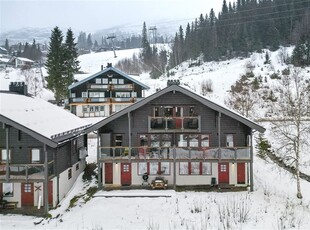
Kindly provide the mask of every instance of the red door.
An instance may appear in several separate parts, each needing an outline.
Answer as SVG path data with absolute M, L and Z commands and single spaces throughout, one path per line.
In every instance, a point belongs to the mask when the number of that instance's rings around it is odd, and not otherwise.
M 49 181 L 48 188 L 48 201 L 49 205 L 53 205 L 53 182 L 51 181 Z
M 218 166 L 219 179 L 217 180 L 219 180 L 219 184 L 229 184 L 229 163 L 219 163 Z
M 237 163 L 237 183 L 240 184 L 245 184 L 245 163 Z
M 24 206 L 33 206 L 34 204 L 34 187 L 33 183 L 21 183 L 21 205 Z
M 112 163 L 105 163 L 105 184 L 112 184 L 113 182 L 113 167 Z
M 129 163 L 121 163 L 121 184 L 124 185 L 130 185 L 131 183 L 131 164 Z

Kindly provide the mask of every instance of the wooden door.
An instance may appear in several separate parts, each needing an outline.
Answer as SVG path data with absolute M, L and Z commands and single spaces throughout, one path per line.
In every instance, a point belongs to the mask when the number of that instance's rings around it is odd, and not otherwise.
M 229 163 L 219 163 L 218 166 L 218 170 L 219 176 L 218 174 L 219 179 L 217 180 L 219 180 L 219 184 L 229 184 Z
M 129 163 L 121 163 L 121 184 L 124 185 L 131 185 L 131 164 Z
M 53 181 L 49 181 L 48 188 L 48 201 L 49 205 L 53 205 Z
M 113 164 L 111 163 L 105 163 L 105 184 L 113 184 Z
M 33 183 L 21 183 L 21 205 L 24 206 L 33 206 L 34 204 L 34 187 Z
M 237 163 L 237 183 L 240 184 L 245 184 L 245 163 Z

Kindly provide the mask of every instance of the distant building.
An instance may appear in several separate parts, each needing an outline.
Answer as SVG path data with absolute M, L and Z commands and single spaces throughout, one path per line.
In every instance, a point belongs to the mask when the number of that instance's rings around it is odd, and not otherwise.
M 106 117 L 140 100 L 144 97 L 144 90 L 149 89 L 149 87 L 136 80 L 123 72 L 113 67 L 109 64 L 106 68 L 95 74 L 90 76 L 83 80 L 69 86 L 70 95 L 69 100 L 70 109 L 72 113 L 80 117 Z
M 10 64 L 17 68 L 28 67 L 29 67 L 29 68 L 33 66 L 35 62 L 34 61 L 27 58 L 19 57 L 17 57 L 13 56 L 9 61 Z

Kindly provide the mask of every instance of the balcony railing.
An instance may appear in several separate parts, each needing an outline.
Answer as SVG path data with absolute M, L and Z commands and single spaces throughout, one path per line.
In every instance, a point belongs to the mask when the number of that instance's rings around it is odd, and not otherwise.
M 112 91 L 115 90 L 125 90 L 132 91 L 133 89 L 133 84 L 123 84 L 119 85 L 113 84 L 115 85 L 111 85 L 111 89 Z
M 192 132 L 196 132 L 200 130 L 200 116 L 195 116 L 197 117 L 150 117 L 148 118 L 149 122 L 149 131 L 152 132 L 172 131 L 174 132 L 183 131 Z
M 128 159 L 130 154 L 132 159 L 174 159 L 174 151 L 176 155 L 175 158 L 178 159 L 200 159 L 204 160 L 211 159 L 216 159 L 239 160 L 250 160 L 250 147 L 222 148 L 196 147 L 150 147 L 142 146 L 140 147 L 100 147 L 100 159 L 104 160 L 115 159 Z
M 44 170 L 44 164 L 9 164 L 9 179 L 12 180 L 19 180 L 23 179 L 26 180 L 30 179 L 37 180 L 43 180 L 45 175 Z M 54 169 L 54 161 L 50 161 L 48 164 L 48 177 L 52 177 L 55 174 Z M 6 178 L 6 164 L 0 164 L 0 179 L 5 180 Z

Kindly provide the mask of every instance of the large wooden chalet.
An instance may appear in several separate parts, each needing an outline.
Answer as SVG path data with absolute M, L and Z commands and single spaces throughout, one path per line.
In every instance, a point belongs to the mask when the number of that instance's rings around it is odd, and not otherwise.
M 63 199 L 85 167 L 85 159 L 87 155 L 87 136 L 84 129 L 88 127 L 88 123 L 67 111 L 64 110 L 41 99 L 27 95 L 26 85 L 23 83 L 12 83 L 10 86 L 10 91 L 0 91 L 0 186 L 1 204 L 3 208 L 8 207 L 13 204 L 18 208 L 27 206 L 31 207 L 44 205 L 46 213 L 48 210 L 49 206 L 55 207 Z
M 106 117 L 144 98 L 144 90 L 149 89 L 149 87 L 143 84 L 121 71 L 115 68 L 109 63 L 107 67 L 99 72 L 84 79 L 70 86 L 69 87 L 70 94 L 69 99 L 70 110 L 74 114 L 80 117 Z
M 98 156 L 99 176 L 99 187 L 110 184 L 117 185 L 139 185 L 144 184 L 143 175 L 148 174 L 148 183 L 159 175 L 168 181 L 168 186 L 204 185 L 217 185 L 250 186 L 253 190 L 253 154 L 252 137 L 253 131 L 264 132 L 264 128 L 244 117 L 232 111 L 210 101 L 182 87 L 176 82 L 169 81 L 169 86 L 91 126 L 88 131 L 97 130 L 99 147 Z

